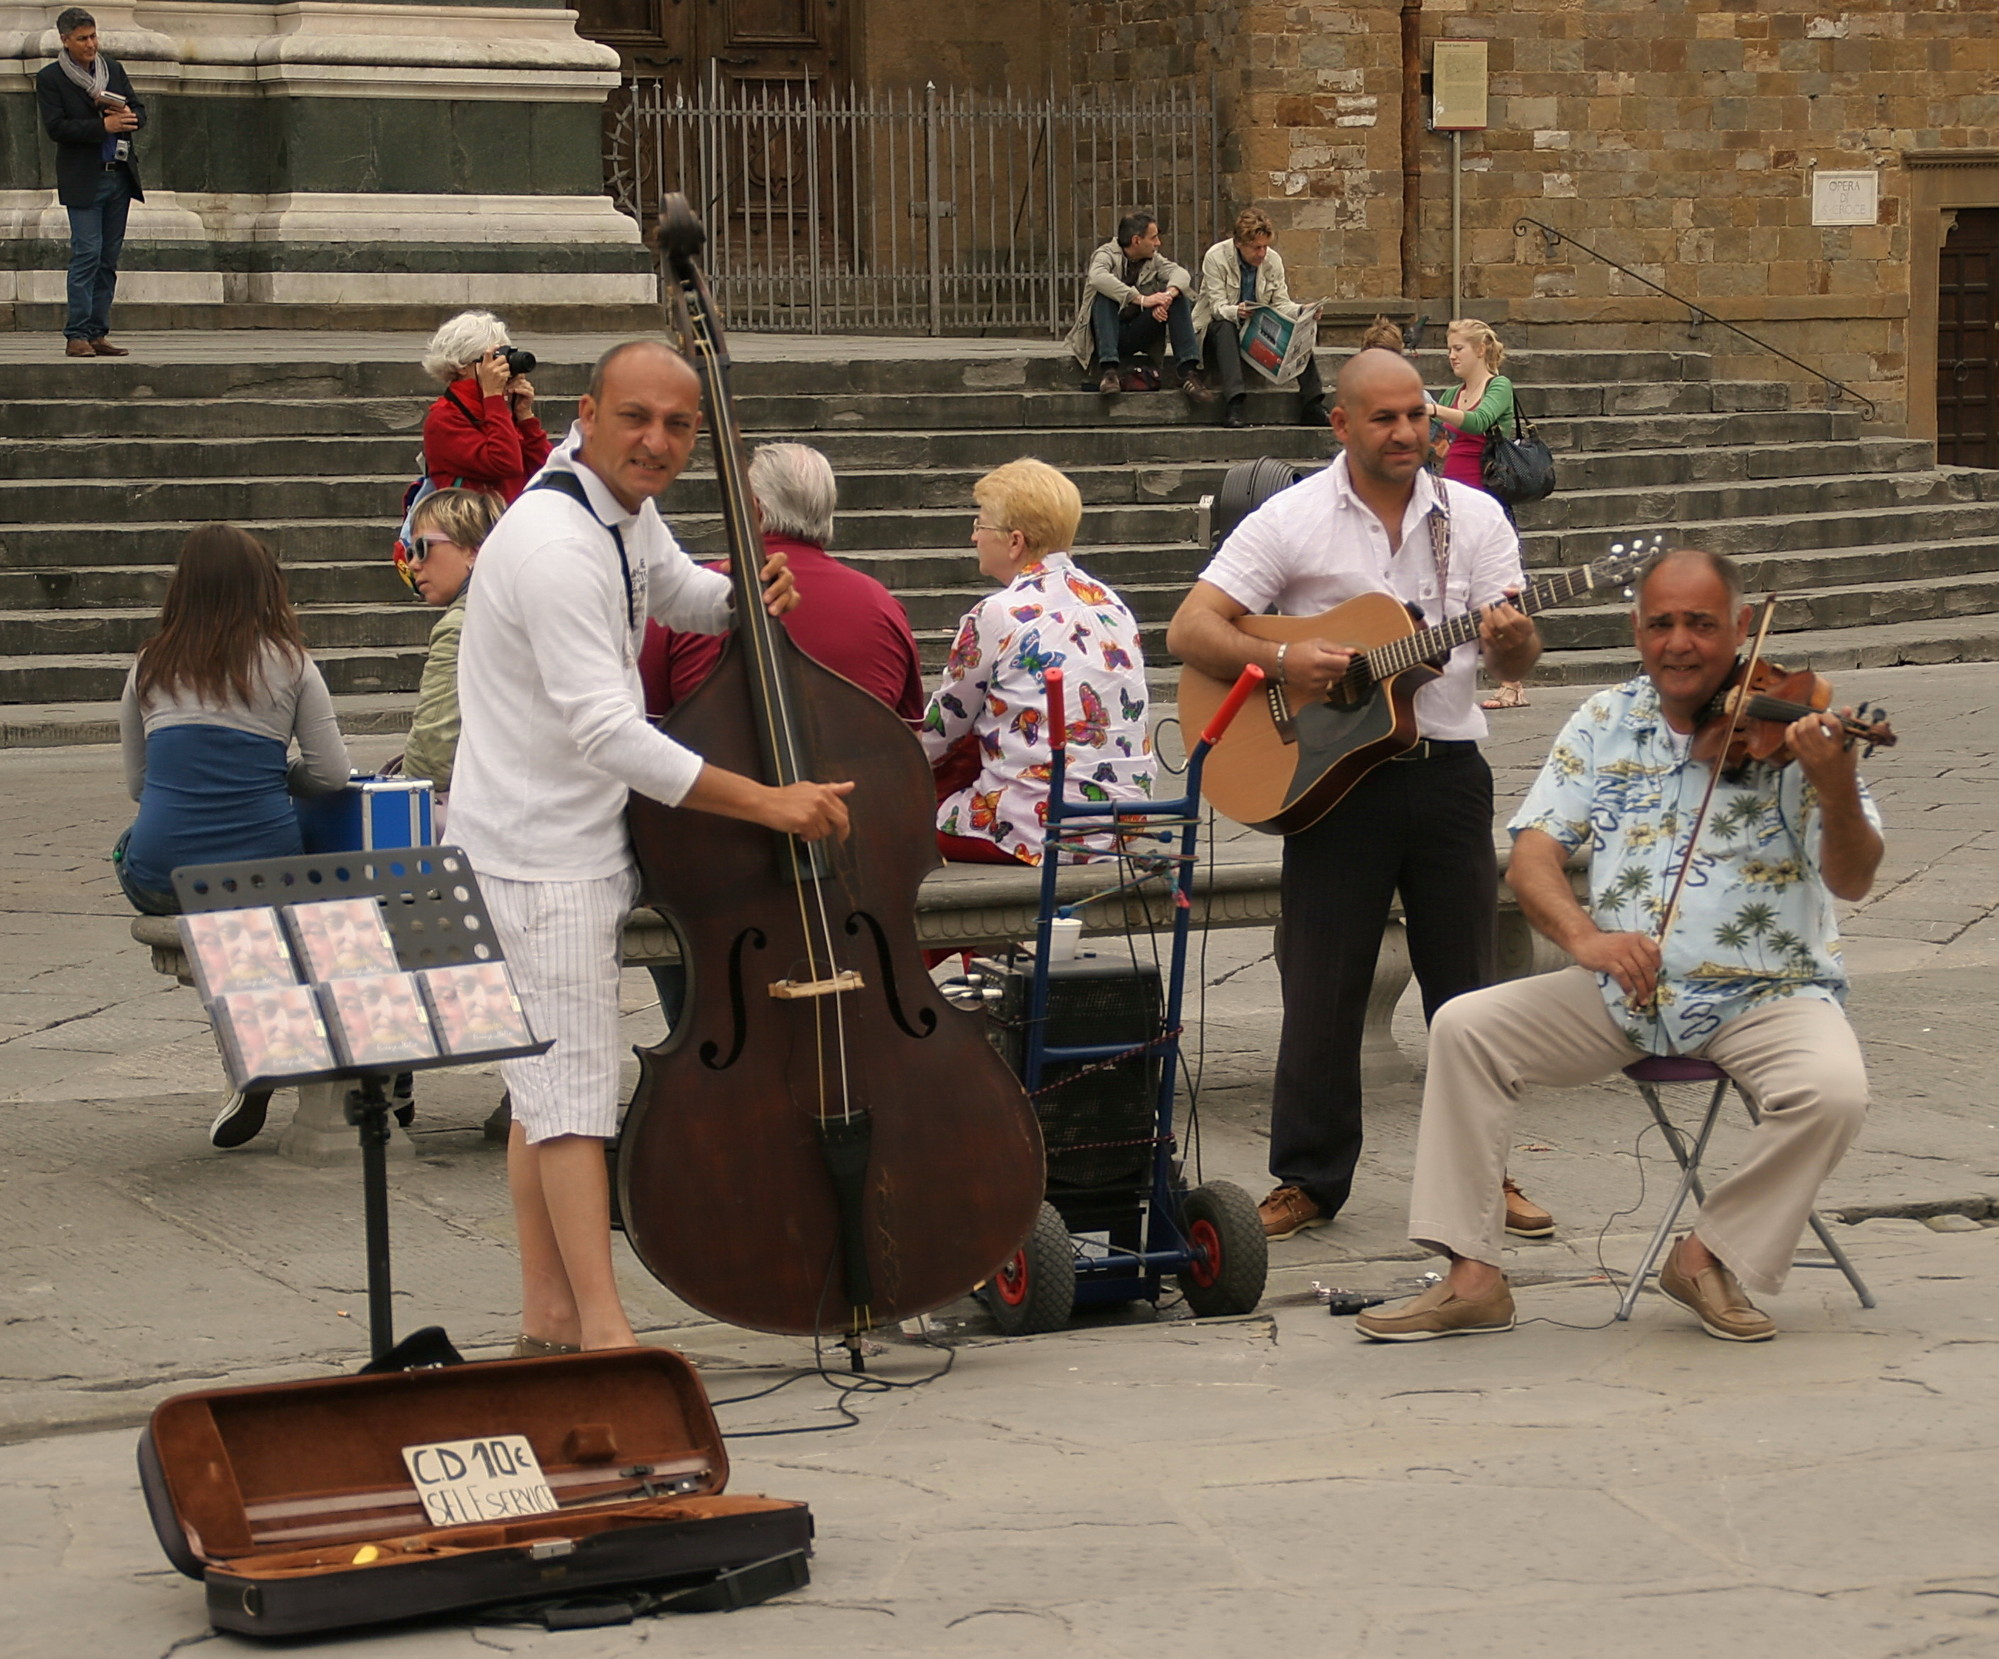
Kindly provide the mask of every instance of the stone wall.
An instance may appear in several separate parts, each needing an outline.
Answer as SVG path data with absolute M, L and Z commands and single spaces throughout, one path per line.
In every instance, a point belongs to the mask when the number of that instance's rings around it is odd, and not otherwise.
M 1426 0 L 1422 7 L 1423 70 L 1438 36 L 1490 41 L 1491 130 L 1464 139 L 1464 303 L 1521 339 L 1608 346 L 1679 342 L 1688 312 L 1585 255 L 1513 233 L 1515 219 L 1530 214 L 1879 398 L 1889 423 L 1925 430 L 1920 398 L 1910 410 L 1905 388 L 1934 353 L 1933 253 L 1949 206 L 1999 201 L 1999 165 L 1973 157 L 1941 208 L 1903 157 L 1999 147 L 1999 0 L 1841 0 L 1818 8 L 1753 0 Z M 1298 290 L 1360 301 L 1402 293 L 1401 0 L 1264 4 L 1254 0 L 1094 0 L 1072 7 L 1071 43 L 1080 78 L 1106 83 L 1217 70 L 1230 142 L 1226 190 L 1271 212 Z M 1449 139 L 1424 131 L 1418 293 L 1433 316 L 1448 312 L 1451 292 Z M 1882 201 L 1877 223 L 1851 228 L 1812 225 L 1813 170 L 1877 170 Z M 1793 372 L 1745 347 L 1738 366 L 1756 373 Z M 1701 343 L 1728 354 L 1727 337 L 1710 326 Z

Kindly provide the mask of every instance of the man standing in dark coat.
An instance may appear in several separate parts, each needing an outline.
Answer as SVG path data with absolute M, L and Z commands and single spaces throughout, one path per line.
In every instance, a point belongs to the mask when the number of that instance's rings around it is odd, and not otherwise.
M 108 339 L 109 319 L 130 204 L 143 199 L 133 135 L 145 124 L 145 109 L 123 67 L 100 50 L 95 19 L 79 7 L 69 7 L 56 18 L 61 51 L 36 77 L 38 107 L 44 128 L 57 145 L 57 195 L 69 214 L 72 244 L 67 287 L 66 354 L 71 357 L 123 356 L 129 353 Z

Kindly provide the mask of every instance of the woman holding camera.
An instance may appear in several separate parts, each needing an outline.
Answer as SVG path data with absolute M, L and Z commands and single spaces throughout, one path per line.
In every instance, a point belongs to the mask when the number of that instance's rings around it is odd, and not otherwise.
M 433 486 L 440 489 L 458 486 L 494 495 L 509 505 L 549 456 L 552 442 L 533 412 L 535 391 L 526 373 L 535 366 L 532 356 L 512 346 L 505 324 L 489 312 L 471 310 L 449 320 L 437 330 L 422 361 L 424 370 L 447 387 L 427 413 L 423 431 L 424 465 Z

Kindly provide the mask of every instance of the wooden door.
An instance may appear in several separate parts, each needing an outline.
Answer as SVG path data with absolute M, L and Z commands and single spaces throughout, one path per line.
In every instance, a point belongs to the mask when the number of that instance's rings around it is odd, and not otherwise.
M 861 0 L 577 0 L 579 34 L 618 49 L 627 79 L 658 79 L 691 92 L 707 85 L 713 73 L 726 82 L 775 82 L 812 87 L 845 77 L 848 11 Z
M 1999 469 L 1999 321 L 1999 209 L 1961 209 L 1940 255 L 1936 395 L 1939 463 Z

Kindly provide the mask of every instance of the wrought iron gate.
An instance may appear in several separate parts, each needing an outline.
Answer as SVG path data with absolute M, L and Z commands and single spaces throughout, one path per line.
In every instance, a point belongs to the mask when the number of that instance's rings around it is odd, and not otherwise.
M 611 118 L 611 190 L 622 209 L 650 225 L 668 191 L 685 192 L 709 228 L 709 278 L 735 326 L 767 331 L 961 334 L 1068 330 L 1088 255 L 1131 210 L 1156 214 L 1173 257 L 1193 271 L 1204 247 L 1225 234 L 1212 96 L 1182 85 L 1091 99 L 989 97 L 953 91 L 831 93 L 808 82 L 733 91 L 717 81 L 695 97 L 642 81 L 628 83 Z

